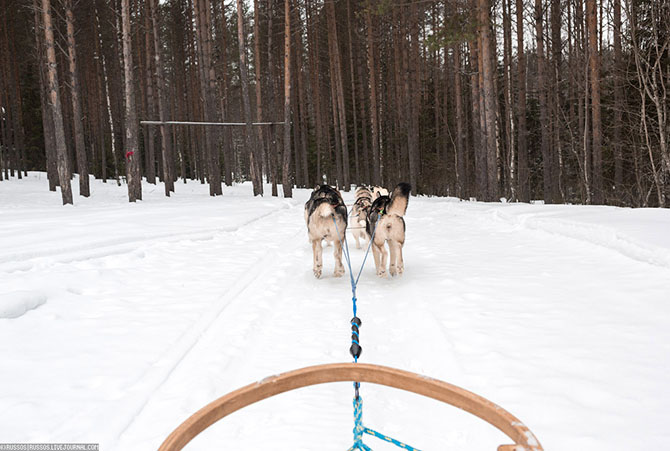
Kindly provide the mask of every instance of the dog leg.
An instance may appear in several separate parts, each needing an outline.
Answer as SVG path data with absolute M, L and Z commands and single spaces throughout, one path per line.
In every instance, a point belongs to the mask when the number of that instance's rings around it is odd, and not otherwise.
M 394 277 L 398 274 L 397 267 L 397 243 L 394 241 L 389 241 L 390 262 L 389 269 L 389 274 Z
M 381 274 L 378 270 L 378 275 L 381 277 L 385 278 L 387 276 L 386 271 L 387 265 L 387 261 L 388 253 L 387 253 L 385 244 L 380 245 L 381 257 Z
M 341 277 L 344 273 L 344 267 L 342 261 L 342 255 L 343 251 L 341 242 L 338 240 L 334 240 L 334 250 L 335 264 L 334 277 Z
M 361 246 L 359 240 L 359 233 L 356 231 L 354 231 L 354 235 L 356 242 L 356 247 L 357 249 L 361 249 Z
M 313 271 L 316 278 L 320 278 L 322 274 L 322 248 L 321 239 L 312 240 L 313 254 L 313 260 L 314 258 L 313 267 Z
M 376 244 L 375 242 L 372 242 L 371 248 L 375 263 L 376 270 L 377 276 L 381 276 L 382 267 L 381 264 L 381 254 L 379 248 Z
M 397 266 L 398 275 L 402 275 L 404 271 L 404 262 L 402 252 L 403 247 L 403 243 L 397 243 L 397 262 L 396 266 Z

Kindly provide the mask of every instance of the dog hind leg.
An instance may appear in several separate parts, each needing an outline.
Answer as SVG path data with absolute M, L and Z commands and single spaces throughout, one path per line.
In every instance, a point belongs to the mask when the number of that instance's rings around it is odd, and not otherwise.
M 397 262 L 396 266 L 397 266 L 398 275 L 402 275 L 404 271 L 404 263 L 402 251 L 403 249 L 403 243 L 397 243 Z
M 313 267 L 313 271 L 316 278 L 320 278 L 322 274 L 322 268 L 323 264 L 322 259 L 322 253 L 323 251 L 322 246 L 321 239 L 312 240 L 313 254 L 313 260 L 314 258 Z
M 397 243 L 394 241 L 388 241 L 390 257 L 389 272 L 390 276 L 396 276 L 398 272 L 397 269 Z
M 386 277 L 386 272 L 388 256 L 388 252 L 387 252 L 385 244 L 380 245 L 381 255 L 381 274 L 377 274 L 381 277 Z

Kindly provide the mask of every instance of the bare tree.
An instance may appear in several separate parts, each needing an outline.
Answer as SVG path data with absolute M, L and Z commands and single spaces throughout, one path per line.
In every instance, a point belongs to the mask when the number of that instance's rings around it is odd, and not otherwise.
M 284 21 L 284 124 L 283 128 L 284 132 L 284 152 L 282 166 L 282 181 L 284 196 L 286 198 L 292 197 L 292 186 L 289 173 L 291 157 L 291 124 L 290 120 L 291 112 L 291 69 L 290 65 L 291 57 L 291 18 L 290 9 L 291 7 L 290 0 L 284 0 L 284 7 L 285 16 Z
M 60 185 L 63 204 L 72 204 L 73 200 L 70 179 L 70 174 L 64 130 L 62 110 L 59 89 L 57 63 L 56 57 L 54 35 L 51 14 L 51 7 L 50 0 L 42 0 L 41 4 L 42 10 L 42 20 L 44 28 L 45 38 L 47 69 L 48 90 L 49 106 L 53 121 L 55 134 L 56 152 L 58 176 Z M 36 32 L 40 32 L 39 28 Z
M 84 130 L 82 119 L 80 96 L 80 89 L 77 70 L 77 61 L 75 41 L 75 33 L 74 18 L 72 0 L 65 0 L 65 10 L 66 14 L 70 85 L 73 115 L 76 155 L 77 166 L 79 174 L 79 179 L 80 195 L 86 197 L 90 196 L 87 155 L 85 147 Z
M 589 52 L 589 65 L 591 92 L 592 134 L 592 143 L 593 173 L 592 178 L 593 200 L 594 204 L 602 204 L 604 199 L 603 195 L 602 142 L 601 107 L 600 98 L 600 61 L 598 44 L 596 0 L 586 0 L 588 30 Z
M 263 194 L 261 163 L 261 157 L 254 139 L 248 84 L 248 75 L 245 40 L 243 7 L 242 0 L 237 0 L 237 14 L 238 36 L 238 42 L 240 65 L 239 64 L 243 107 L 245 120 L 246 146 L 249 151 L 251 176 L 253 185 L 253 190 L 254 196 Z

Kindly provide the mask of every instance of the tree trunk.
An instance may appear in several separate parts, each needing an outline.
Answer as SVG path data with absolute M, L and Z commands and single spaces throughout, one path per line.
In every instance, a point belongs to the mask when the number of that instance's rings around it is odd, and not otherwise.
M 514 141 L 514 130 L 512 98 L 512 87 L 513 83 L 512 76 L 512 42 L 511 19 L 511 0 L 503 0 L 502 4 L 503 12 L 503 31 L 504 63 L 503 67 L 504 73 L 504 88 L 505 112 L 504 116 L 505 132 L 505 145 L 507 152 L 505 160 L 506 172 L 507 176 L 505 179 L 506 191 L 506 195 L 515 200 L 517 196 L 516 189 L 516 163 Z
M 352 108 L 354 132 L 354 148 L 355 170 L 355 182 L 358 186 L 362 183 L 358 139 L 357 97 L 355 69 L 354 62 L 354 50 L 352 29 L 355 23 L 351 11 L 351 0 L 347 0 L 347 19 L 349 63 L 351 87 Z
M 592 141 L 593 175 L 592 179 L 593 195 L 593 201 L 596 205 L 604 203 L 603 189 L 602 166 L 602 142 L 601 119 L 600 90 L 600 61 L 598 49 L 597 19 L 596 14 L 596 0 L 586 0 L 589 43 L 589 66 L 591 90 L 592 124 Z
M 456 141 L 456 158 L 457 194 L 459 198 L 465 198 L 467 190 L 467 171 L 464 139 L 465 137 L 464 112 L 461 73 L 461 45 L 459 42 L 454 49 L 454 79 L 455 99 L 456 121 L 457 134 Z
M 524 44 L 523 9 L 523 0 L 516 0 L 517 32 L 517 64 L 518 68 L 517 93 L 517 128 L 518 182 L 518 199 L 522 202 L 530 202 L 530 188 L 528 158 L 526 116 L 526 64 Z
M 614 153 L 615 175 L 614 179 L 615 195 L 620 206 L 625 203 L 623 181 L 623 152 L 622 139 L 624 99 L 624 88 L 623 84 L 624 70 L 624 64 L 621 40 L 621 32 L 622 28 L 621 15 L 621 0 L 613 0 L 614 8 L 614 28 L 613 33 L 614 55 L 614 96 L 615 100 L 614 109 L 613 151 Z
M 381 185 L 381 167 L 379 133 L 379 128 L 377 92 L 377 85 L 376 48 L 374 38 L 374 33 L 371 8 L 373 6 L 369 6 L 366 11 L 366 21 L 368 44 L 368 60 L 370 95 L 370 111 L 372 139 L 372 161 L 371 163 L 373 170 L 372 184 L 376 185 Z
M 263 195 L 262 177 L 261 168 L 261 157 L 254 139 L 248 84 L 248 79 L 245 42 L 243 9 L 242 4 L 242 0 L 237 0 L 237 13 L 238 43 L 240 63 L 240 79 L 241 83 L 243 107 L 246 126 L 245 125 L 246 146 L 249 152 L 251 176 L 253 185 L 253 192 L 254 196 Z
M 47 71 L 49 102 L 50 111 L 53 118 L 55 137 L 58 177 L 61 190 L 63 204 L 73 204 L 72 192 L 70 181 L 70 172 L 68 166 L 67 151 L 65 139 L 57 69 L 53 27 L 51 17 L 51 9 L 50 0 L 42 0 L 42 13 L 45 36 L 45 40 L 47 63 Z
M 157 15 L 158 15 L 158 4 L 157 0 L 149 0 L 149 4 L 152 24 L 152 30 L 154 45 L 154 65 L 156 72 L 156 83 L 157 91 L 159 120 L 163 122 L 167 120 L 164 92 L 164 79 L 160 40 Z M 170 169 L 169 161 L 172 157 L 172 151 L 169 131 L 166 125 L 160 125 L 161 143 L 161 158 L 163 173 L 163 181 L 165 185 L 165 195 L 169 198 L 170 192 L 174 192 L 174 179 Z
M 407 75 L 410 79 L 408 96 L 409 108 L 409 119 L 410 123 L 408 147 L 408 157 L 409 177 L 413 192 L 418 193 L 420 143 L 419 129 L 420 103 L 420 94 L 421 90 L 419 72 L 420 59 L 419 54 L 419 16 L 417 3 L 413 1 L 410 6 L 411 10 L 411 20 L 410 24 L 411 30 L 411 43 L 407 60 L 410 65 L 409 73 Z
M 552 163 L 552 158 L 551 139 L 547 95 L 546 64 L 545 57 L 543 24 L 544 8 L 541 0 L 535 0 L 535 22 L 537 49 L 537 72 L 538 94 L 540 109 L 541 145 L 544 173 L 543 171 L 544 194 L 544 199 L 546 203 L 556 203 L 554 184 L 554 169 Z
M 36 49 L 39 71 L 40 97 L 42 115 L 42 122 L 44 134 L 44 143 L 46 158 L 46 165 L 48 182 L 50 191 L 55 191 L 58 184 L 58 174 L 56 164 L 55 133 L 53 122 L 53 116 L 50 109 L 47 88 L 48 82 L 45 68 L 47 67 L 46 60 L 45 47 L 43 43 L 41 11 L 39 0 L 33 0 L 36 42 Z M 6 152 L 3 159 L 6 178 L 9 178 L 8 165 L 8 156 Z M 3 140 L 6 146 L 6 137 Z
M 285 0 L 284 3 L 285 22 L 284 27 L 284 128 L 284 152 L 282 166 L 282 179 L 284 198 L 292 198 L 292 187 L 290 179 L 291 141 L 291 125 L 290 121 L 291 111 L 291 106 L 290 102 L 291 94 L 291 70 L 290 66 L 291 58 L 291 29 L 290 0 Z
M 259 0 L 254 0 L 254 57 L 255 79 L 256 107 L 256 120 L 262 123 L 264 119 L 263 110 L 262 87 L 262 60 L 260 46 L 260 25 Z M 263 126 L 258 126 L 257 143 L 259 149 L 259 153 L 265 154 L 266 143 L 265 142 L 265 131 Z M 264 169 L 267 175 L 269 172 L 269 164 L 264 156 Z M 261 184 L 263 179 L 261 176 Z
M 342 182 L 345 191 L 349 191 L 351 184 L 349 174 L 350 169 L 349 158 L 347 124 L 344 98 L 343 77 L 336 23 L 335 10 L 335 4 L 332 0 L 326 3 L 327 10 L 328 32 L 328 38 L 330 46 L 330 62 L 334 79 L 331 79 L 331 83 L 335 82 L 336 94 L 336 110 L 339 122 L 340 143 L 342 155 Z
M 472 125 L 473 139 L 473 152 L 475 156 L 475 174 L 476 194 L 478 198 L 483 199 L 487 197 L 487 174 L 486 141 L 484 135 L 481 118 L 482 116 L 480 95 L 481 91 L 479 80 L 480 80 L 478 65 L 480 59 L 476 41 L 473 40 L 469 42 L 469 48 L 470 52 L 469 57 L 471 80 Z
M 134 202 L 142 199 L 139 146 L 138 145 L 138 123 L 135 99 L 133 65 L 130 22 L 130 9 L 129 0 L 122 0 L 123 53 L 125 82 L 125 127 L 126 129 L 124 146 L 126 162 L 126 173 L 128 188 L 129 201 Z
M 80 97 L 80 89 L 77 71 L 77 63 L 74 32 L 74 17 L 72 5 L 72 0 L 65 0 L 65 4 L 67 27 L 68 53 L 69 61 L 69 73 L 75 137 L 76 158 L 79 175 L 80 196 L 89 197 L 90 193 L 87 156 L 85 146 Z
M 152 66 L 154 60 L 153 53 L 155 50 L 152 45 L 151 9 L 148 1 L 144 8 L 144 28 L 146 64 L 145 70 L 146 88 L 146 100 L 145 98 L 146 108 L 147 120 L 155 120 L 155 111 L 154 107 L 155 103 L 154 94 L 154 80 Z M 146 177 L 148 182 L 155 185 L 156 181 L 155 150 L 155 126 L 145 126 L 143 130 L 146 156 Z

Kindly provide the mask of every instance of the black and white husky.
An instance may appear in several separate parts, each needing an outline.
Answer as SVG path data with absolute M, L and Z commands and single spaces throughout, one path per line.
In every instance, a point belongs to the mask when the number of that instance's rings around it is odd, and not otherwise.
M 364 186 L 360 186 L 355 193 L 355 200 L 351 212 L 350 221 L 349 225 L 356 242 L 356 248 L 361 249 L 360 239 L 364 239 L 364 244 L 369 241 L 369 235 L 367 234 L 366 227 L 367 215 L 373 200 L 373 195 L 371 190 Z
M 402 251 L 405 239 L 405 222 L 403 218 L 407 208 L 411 187 L 408 183 L 400 183 L 395 187 L 390 196 L 379 196 L 372 204 L 368 212 L 366 224 L 367 232 L 371 237 L 374 233 L 372 249 L 378 277 L 386 277 L 387 253 L 384 243 L 388 242 L 390 257 L 389 272 L 392 276 L 401 275 L 404 270 Z
M 334 276 L 339 277 L 344 274 L 344 267 L 342 261 L 342 244 L 345 239 L 347 224 L 347 208 L 338 190 L 327 185 L 322 185 L 315 188 L 305 206 L 305 217 L 309 239 L 312 245 L 313 253 L 313 270 L 315 277 L 320 278 L 322 274 L 323 261 L 322 256 L 322 241 L 325 240 L 334 246 L 335 267 Z

